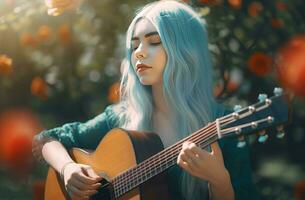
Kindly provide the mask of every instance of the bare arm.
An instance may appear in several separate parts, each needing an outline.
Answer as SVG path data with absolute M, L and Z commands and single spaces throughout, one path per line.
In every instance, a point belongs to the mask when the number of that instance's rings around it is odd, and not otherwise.
M 226 172 L 222 177 L 221 179 L 209 182 L 209 186 L 210 196 L 211 196 L 213 200 L 234 200 L 234 192 L 233 187 L 231 183 L 230 176 L 227 170 L 224 172 Z
M 48 137 L 38 139 L 38 137 L 35 137 L 33 141 L 33 153 L 34 157 L 38 160 L 44 160 L 58 172 L 60 173 L 63 166 L 67 163 L 73 162 L 72 158 L 69 155 L 67 151 L 61 143 L 55 139 Z
M 51 166 L 58 172 L 63 176 L 64 181 L 67 191 L 72 198 L 73 199 L 89 199 L 89 197 L 96 193 L 98 188 L 100 187 L 100 183 L 97 183 L 103 178 L 96 174 L 90 166 L 81 164 L 78 164 L 74 162 L 63 145 L 58 141 L 54 139 L 50 138 L 45 138 L 41 139 L 35 138 L 33 142 L 33 153 L 35 157 L 41 160 L 42 158 Z

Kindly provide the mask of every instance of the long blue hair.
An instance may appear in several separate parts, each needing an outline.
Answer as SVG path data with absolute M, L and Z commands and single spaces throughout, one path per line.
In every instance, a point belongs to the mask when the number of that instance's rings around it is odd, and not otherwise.
M 145 86 L 141 84 L 135 72 L 131 62 L 132 49 L 131 42 L 135 25 L 142 18 L 148 19 L 156 28 L 160 36 L 164 48 L 167 54 L 167 62 L 163 74 L 163 90 L 165 101 L 171 112 L 172 117 L 171 124 L 176 132 L 177 141 L 187 136 L 215 119 L 221 111 L 221 107 L 216 102 L 214 98 L 212 88 L 213 84 L 212 81 L 213 77 L 211 59 L 208 49 L 208 39 L 206 29 L 206 25 L 193 9 L 186 4 L 171 0 L 159 1 L 147 5 L 138 12 L 131 23 L 128 29 L 126 39 L 126 56 L 123 69 L 121 83 L 121 100 L 118 105 L 120 109 L 117 110 L 120 126 L 127 129 L 154 131 L 152 126 L 154 107 L 151 86 Z M 182 193 L 186 199 L 196 199 L 203 195 L 200 192 L 207 189 L 206 182 L 193 177 L 183 171 L 181 178 L 181 189 Z

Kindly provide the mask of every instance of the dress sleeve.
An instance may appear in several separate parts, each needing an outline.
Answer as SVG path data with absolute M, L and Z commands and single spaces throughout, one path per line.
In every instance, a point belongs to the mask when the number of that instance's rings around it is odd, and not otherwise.
M 116 118 L 112 109 L 112 104 L 105 109 L 105 111 L 94 118 L 84 123 L 76 122 L 64 124 L 63 126 L 44 131 L 37 135 L 37 139 L 39 140 L 46 137 L 55 139 L 62 143 L 66 149 L 71 149 L 69 148 L 75 147 L 87 149 L 95 149 L 99 143 L 106 133 L 116 126 L 117 123 Z
M 234 189 L 235 195 L 235 200 L 256 200 L 260 199 L 260 198 L 252 179 L 252 175 L 250 157 L 250 150 L 248 144 L 242 148 L 238 148 L 237 145 L 238 140 L 235 138 L 222 138 L 219 143 L 223 153 L 224 161 L 226 167 L 230 174 L 232 184 Z

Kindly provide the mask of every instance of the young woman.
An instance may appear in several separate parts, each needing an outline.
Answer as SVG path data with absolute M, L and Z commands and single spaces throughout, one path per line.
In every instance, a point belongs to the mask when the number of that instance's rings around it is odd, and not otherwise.
M 71 123 L 41 133 L 34 139 L 33 152 L 36 157 L 42 156 L 44 160 L 62 175 L 69 195 L 74 199 L 87 199 L 97 191 L 101 177 L 89 166 L 75 163 L 66 151 L 72 147 L 91 149 L 96 148 L 99 142 L 108 131 L 116 127 L 132 130 L 149 131 L 157 133 L 166 148 L 192 133 L 225 113 L 223 107 L 216 103 L 212 91 L 212 68 L 211 59 L 208 49 L 207 33 L 203 22 L 189 6 L 172 0 L 167 1 L 158 1 L 147 5 L 136 15 L 129 27 L 126 38 L 126 55 L 121 82 L 121 100 L 118 104 L 108 106 L 103 113 L 85 123 Z M 252 183 L 248 147 L 242 149 L 236 148 L 236 139 L 224 139 L 212 144 L 209 149 L 202 149 L 190 142 L 185 142 L 177 159 L 177 165 L 171 168 L 168 172 L 170 184 L 169 188 L 172 199 L 202 199 L 229 200 L 238 199 L 243 200 L 258 199 Z

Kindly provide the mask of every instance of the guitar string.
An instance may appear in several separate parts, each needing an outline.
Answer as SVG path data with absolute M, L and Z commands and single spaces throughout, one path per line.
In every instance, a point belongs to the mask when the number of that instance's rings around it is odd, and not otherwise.
M 133 181 L 129 181 L 129 183 L 128 183 L 129 185 L 121 185 L 121 187 L 119 187 L 116 191 L 118 192 L 116 192 L 117 194 L 115 195 L 120 196 L 122 194 L 123 194 L 136 186 L 133 184 L 138 184 L 142 183 L 137 180 Z
M 142 170 L 143 167 L 145 171 L 148 171 L 148 175 L 152 172 L 150 171 L 155 169 L 156 168 L 152 165 L 154 164 L 158 164 L 158 163 L 159 162 L 163 163 L 163 160 L 157 160 L 159 161 L 156 163 L 154 163 L 155 161 L 153 159 L 151 160 L 145 160 L 149 162 L 144 162 L 140 163 L 143 165 L 139 166 L 139 165 L 135 168 L 134 172 L 143 174 L 141 170 Z M 234 117 L 232 119 L 233 113 L 230 114 L 219 118 L 220 122 L 224 124 L 228 124 L 231 123 L 236 120 Z M 245 108 L 239 111 L 239 113 L 241 113 L 239 117 L 242 118 L 251 114 L 249 107 L 245 107 Z M 192 136 L 197 134 L 195 133 L 193 134 L 191 134 L 189 138 L 188 136 L 186 139 L 186 140 L 192 138 L 192 139 L 196 139 L 196 137 L 191 137 Z M 264 108 L 267 105 L 265 105 L 258 108 L 259 110 Z M 175 152 L 176 149 L 175 148 L 171 148 L 174 149 L 171 151 Z M 126 176 L 125 175 L 125 179 L 127 179 L 130 177 Z M 132 172 L 133 171 L 130 171 L 130 175 L 133 175 Z M 167 153 L 169 154 L 173 152 L 169 151 Z M 201 129 L 200 129 L 199 131 L 205 131 Z M 146 164 L 148 164 L 148 168 L 147 169 Z M 167 158 L 169 157 L 165 157 L 165 161 Z M 162 156 L 162 154 L 158 154 L 161 156 Z M 125 181 L 124 179 L 121 181 Z M 151 163 L 151 161 L 154 162 L 152 163 Z M 232 127 L 231 131 L 233 129 Z M 199 133 L 198 136 L 200 136 Z M 145 172 L 144 175 L 146 175 Z M 162 165 L 161 168 L 162 170 Z M 135 175 L 137 175 L 136 173 Z M 182 141 L 183 143 L 183 140 Z
M 203 131 L 208 131 L 210 130 L 204 130 L 203 128 L 201 129 L 200 129 L 193 134 L 187 137 L 182 140 L 181 141 L 180 143 L 182 143 L 186 140 L 187 140 L 192 137 L 193 139 L 196 139 L 196 137 L 193 137 L 195 135 L 199 136 L 200 137 L 201 137 L 199 133 L 198 135 L 196 134 L 201 131 L 203 133 L 205 132 Z M 142 166 L 138 166 L 144 164 L 144 167 L 146 163 L 144 163 L 151 160 L 148 159 L 144 161 L 137 166 L 137 167 L 139 170 L 137 171 L 141 170 Z M 159 155 L 155 154 L 155 155 L 151 157 L 151 159 L 155 159 L 153 158 L 157 156 L 161 157 L 163 152 L 162 151 L 157 154 L 161 154 Z M 170 154 L 170 150 L 174 151 L 175 153 L 175 149 L 173 148 L 172 147 L 175 147 L 173 146 L 180 144 L 178 143 L 175 144 L 171 147 L 170 147 L 169 151 L 168 151 Z M 120 175 L 115 178 L 118 178 L 116 179 L 121 178 Z M 159 159 L 158 161 L 160 162 L 161 160 L 161 162 L 164 161 Z M 145 170 L 147 170 L 147 167 L 145 167 Z M 213 125 L 212 123 L 208 125 Z M 208 127 L 204 127 L 207 129 L 208 129 Z M 124 175 L 124 172 L 121 174 Z M 128 178 L 130 177 L 126 177 L 124 178 Z M 125 172 L 128 171 L 127 169 Z M 165 151 L 164 149 L 163 151 Z M 125 181 L 124 179 L 123 181 Z
M 165 149 L 158 153 L 154 155 L 148 159 L 140 163 L 136 168 L 141 169 L 142 166 L 140 165 L 144 164 L 145 166 L 146 162 L 150 162 L 150 160 L 152 160 L 156 158 L 157 156 L 161 157 L 162 155 L 160 154 L 166 154 L 171 151 L 176 149 L 173 148 L 180 143 L 178 142 L 176 143 L 172 146 L 167 149 Z M 120 178 L 120 175 L 115 178 L 115 179 L 118 178 Z M 161 161 L 163 160 L 158 160 Z M 123 173 L 124 175 L 124 172 Z
M 132 182 L 128 182 L 129 185 L 121 185 L 121 187 L 116 189 L 117 193 L 116 191 L 116 196 L 118 197 L 125 193 L 131 189 L 135 187 L 135 186 L 140 184 L 144 181 L 140 182 L 136 180 Z M 209 137 L 207 137 L 208 139 L 209 140 L 215 137 L 216 135 L 215 133 L 213 136 L 213 134 Z M 174 156 L 170 158 L 173 159 L 171 160 L 176 159 L 176 155 L 172 155 Z M 201 142 L 200 145 L 201 147 Z M 136 185 L 134 185 L 135 183 Z
M 225 129 L 223 130 L 223 134 L 228 134 L 234 132 L 235 132 L 236 128 L 241 128 L 241 129 L 245 128 L 249 127 L 248 128 L 253 126 L 253 124 L 252 124 L 253 122 L 247 122 L 249 123 L 245 123 L 241 125 L 239 125 Z M 269 122 L 269 119 L 268 118 L 264 118 L 262 119 L 254 121 L 257 123 L 256 126 L 261 123 L 265 122 Z M 256 128 L 255 126 L 254 128 Z
M 124 179 L 123 181 L 123 185 L 118 184 L 118 187 L 124 187 L 122 188 L 118 188 L 119 190 L 123 190 L 125 189 L 124 184 L 125 186 L 125 181 Z M 136 180 L 131 182 L 131 183 L 128 184 L 126 188 L 128 189 L 128 186 L 132 188 L 132 186 L 129 186 L 138 182 L 139 182 L 137 179 Z M 199 139 L 201 138 L 199 137 L 201 135 L 201 137 L 203 133 L 204 134 L 205 129 L 201 129 L 201 133 L 200 135 L 199 134 L 198 135 Z M 198 143 L 197 137 L 193 137 L 192 137 L 193 140 Z M 171 154 L 176 153 L 174 152 L 178 149 L 172 149 L 175 150 L 170 152 Z M 163 169 L 164 165 L 159 165 L 161 166 L 161 170 Z M 147 176 L 150 176 L 151 175 L 151 171 L 150 171 Z M 177 156 L 177 154 L 174 154 L 174 158 L 178 157 Z M 129 176 L 125 176 L 125 179 L 128 178 L 129 178 L 130 174 Z M 171 160 L 172 166 L 175 163 L 172 163 L 173 160 Z M 199 143 L 200 147 L 202 144 L 203 143 Z M 168 159 L 169 156 L 168 156 L 164 159 Z M 166 167 L 165 169 L 167 168 L 167 164 L 165 163 L 166 164 L 165 167 Z M 212 135 L 212 137 L 211 138 L 215 136 L 216 135 Z M 150 169 L 147 170 L 147 167 L 146 169 L 148 172 L 148 170 L 152 170 Z M 195 134 L 193 135 L 192 136 L 196 136 Z M 151 168 L 149 165 L 147 166 Z M 235 119 L 230 118 L 233 120 Z M 217 140 L 216 138 L 215 142 Z M 152 169 L 154 170 L 155 170 L 157 169 Z M 231 116 L 227 117 L 228 118 Z M 152 163 L 147 163 L 150 164 Z M 158 162 L 160 162 L 159 160 Z M 143 166 L 145 166 L 144 164 Z M 153 168 L 155 168 L 154 166 Z M 161 161 L 162 163 L 162 160 Z
M 157 162 L 152 159 L 153 160 L 145 160 L 149 162 L 144 163 L 146 162 L 140 163 L 143 165 L 138 168 L 138 170 L 130 171 L 129 170 L 130 174 L 124 176 L 124 173 L 121 180 L 120 177 L 116 177 L 116 178 L 113 182 L 114 185 L 117 190 L 123 190 L 125 189 L 124 185 L 126 184 L 126 179 L 129 179 L 131 176 L 134 177 L 141 175 L 143 176 L 143 174 L 149 177 L 150 175 L 152 178 L 153 171 L 151 170 L 159 170 L 153 165 L 155 165 L 159 164 L 161 168 L 159 169 L 163 170 L 163 167 L 168 168 L 167 163 L 162 162 L 170 160 L 168 163 L 172 164 L 172 159 L 177 157 L 177 147 L 181 149 L 181 143 L 182 143 L 186 140 L 191 139 L 201 147 L 202 143 L 197 143 L 201 140 L 202 136 L 204 136 L 209 135 L 205 139 L 209 137 L 210 136 L 208 131 L 210 131 L 211 126 L 209 127 L 207 126 L 205 129 L 203 128 L 191 135 L 182 140 L 174 145 L 170 150 L 171 151 L 167 151 L 168 155 L 167 154 L 163 155 L 166 156 L 162 159 L 157 160 Z M 221 118 L 225 123 L 229 120 L 234 121 L 234 118 L 230 115 Z M 129 185 L 132 185 L 138 182 L 137 178 L 135 181 L 129 182 Z M 215 129 L 215 126 L 212 126 L 212 130 Z M 212 137 L 216 136 L 216 134 L 212 134 Z M 213 125 L 215 123 L 212 123 L 208 125 Z M 143 167 L 145 171 L 141 171 L 142 169 Z M 146 170 L 148 173 L 144 174 Z M 159 154 L 161 155 L 160 158 L 163 154 Z M 148 168 L 145 166 L 148 165 Z
M 236 118 L 232 118 L 233 114 L 232 112 L 231 114 L 224 116 L 220 118 L 219 117 L 220 124 L 223 123 L 222 125 L 226 125 L 231 123 L 237 120 Z M 149 172 L 148 176 L 151 172 L 152 169 L 153 170 L 156 168 L 153 165 L 154 164 L 156 164 L 157 163 L 152 162 L 154 163 L 147 162 L 147 164 L 151 164 L 152 164 L 153 168 L 151 169 L 150 165 L 148 165 L 148 170 L 145 166 L 145 164 L 143 161 L 143 165 L 142 167 L 144 167 L 147 169 L 145 170 Z M 249 109 L 250 111 L 249 107 L 247 107 L 243 109 L 238 112 L 242 114 L 240 115 L 249 115 Z M 174 151 L 176 150 L 174 147 L 172 151 L 168 151 L 169 155 L 176 152 Z M 136 173 L 141 172 L 141 166 L 138 169 L 138 171 L 135 167 L 135 171 Z M 261 107 L 260 106 L 259 110 L 264 109 L 265 105 Z M 205 142 L 204 140 L 203 143 L 199 143 L 199 146 L 202 146 Z M 161 162 L 162 165 L 162 160 L 158 160 L 157 164 L 158 162 Z M 166 159 L 165 160 L 167 159 L 167 161 L 169 156 L 164 158 Z M 204 132 L 204 130 L 200 129 L 200 131 Z M 176 154 L 174 154 L 174 158 L 176 158 Z M 239 116 L 239 118 L 244 118 L 241 116 Z M 195 137 L 191 139 L 194 139 L 194 141 L 196 137 Z M 178 148 L 181 145 L 177 145 Z M 195 135 L 197 134 L 193 134 L 191 136 Z M 212 135 L 213 137 L 217 135 Z M 246 113 L 241 113 L 244 112 L 245 112 L 246 110 Z M 250 112 L 251 115 L 253 113 L 251 112 Z M 162 166 L 160 165 L 161 166 L 161 170 L 162 170 Z M 164 166 L 167 168 L 167 165 Z M 132 175 L 132 170 L 131 173 L 130 175 Z M 129 178 L 127 175 L 126 178 Z M 215 142 L 217 140 L 216 138 Z M 160 154 L 161 156 L 163 155 L 161 154 Z M 136 180 L 135 180 L 136 182 L 138 181 Z M 198 136 L 199 138 L 199 133 Z M 119 176 L 118 178 L 120 178 Z
M 143 162 L 138 165 L 141 165 L 139 169 L 138 170 L 130 171 L 129 172 L 130 174 L 123 176 L 120 180 L 118 176 L 118 180 L 117 178 L 114 183 L 116 187 L 114 187 L 119 189 L 121 187 L 126 188 L 124 187 L 126 184 L 126 180 L 129 179 L 127 184 L 133 184 L 138 181 L 136 176 L 141 175 L 143 176 L 143 172 L 141 171 L 145 170 L 147 171 L 153 169 L 151 168 L 156 168 L 153 166 L 151 166 L 151 164 L 160 165 L 160 166 L 159 170 L 163 168 L 165 166 L 161 164 L 168 159 L 168 153 L 176 153 L 178 148 L 181 148 L 181 144 L 183 141 L 177 143 L 170 148 L 170 151 L 164 151 L 160 152 L 158 161 L 156 162 L 150 162 L 155 160 L 156 155 L 152 156 L 148 162 Z M 130 178 L 134 178 L 136 180 L 134 181 L 130 182 Z M 144 173 L 144 175 L 147 175 L 147 173 Z M 147 164 L 149 168 L 146 167 Z M 166 155 L 161 155 L 164 154 Z
M 151 167 L 149 166 L 153 166 L 150 164 L 160 164 L 160 161 L 162 163 L 162 161 L 167 160 L 171 160 L 172 158 L 176 158 L 176 156 L 178 155 L 174 154 L 177 149 L 178 148 L 173 148 L 173 150 L 168 152 L 170 156 L 164 157 L 163 160 L 158 160 L 157 162 L 149 163 L 151 162 L 143 163 L 144 164 L 143 166 L 145 167 L 145 164 L 148 164 L 149 168 L 144 169 L 149 172 L 145 174 L 147 175 L 145 176 L 149 176 L 153 177 L 151 175 L 153 171 L 152 170 L 156 171 L 155 167 Z M 197 139 L 199 136 L 199 140 L 200 142 L 200 138 L 207 132 L 203 132 L 207 130 L 203 129 L 200 129 L 202 130 L 199 130 L 200 134 L 195 134 L 195 133 L 190 136 L 196 136 L 194 137 L 189 137 L 185 138 L 188 139 L 190 138 L 199 145 L 200 145 L 201 147 L 202 143 L 198 143 L 198 139 Z M 130 175 L 134 175 L 131 173 L 129 176 L 125 176 L 123 180 L 121 179 L 124 184 L 126 183 L 126 179 L 130 178 Z M 131 182 L 129 185 L 133 184 L 138 182 L 137 178 L 136 180 Z M 167 168 L 167 165 L 165 162 L 166 165 L 160 165 L 162 171 L 163 167 Z M 137 170 L 135 175 L 139 175 L 137 173 L 141 172 L 142 175 L 143 173 L 142 174 L 141 168 L 140 170 Z M 117 185 L 117 187 L 120 191 L 120 181 Z M 229 116 L 225 118 L 229 118 L 231 116 Z M 213 137 L 216 135 L 212 135 Z M 180 148 L 182 147 L 180 146 L 179 146 Z M 182 140 L 181 143 L 183 142 Z M 224 117 L 223 119 L 225 119 Z M 213 128 L 215 128 L 214 126 Z M 176 147 L 178 147 L 177 145 Z M 152 161 L 154 161 L 153 159 Z M 174 155 L 171 155 L 172 154 Z M 128 186 L 127 187 L 128 189 Z
M 176 145 L 179 145 L 179 143 L 183 143 L 183 141 L 188 139 L 190 138 L 189 136 L 180 141 L 176 143 L 168 149 L 165 149 L 158 153 L 154 155 L 148 159 L 140 163 L 136 168 L 139 170 L 136 170 L 142 173 L 142 171 L 140 171 L 143 167 L 144 165 L 146 171 L 147 169 L 146 164 L 150 164 L 151 161 L 155 161 L 153 160 L 157 158 L 155 157 L 159 157 L 159 158 L 163 156 L 163 154 L 165 154 L 165 160 L 166 158 L 166 154 L 171 153 L 169 152 L 177 150 L 174 148 L 178 146 Z M 164 159 L 158 159 L 158 163 L 155 164 L 159 164 L 160 161 L 161 163 Z M 119 178 L 120 175 L 116 177 L 117 178 Z M 196 132 L 193 134 L 196 135 Z M 123 181 L 125 181 L 124 179 Z
M 243 118 L 245 116 L 249 116 L 249 114 L 252 114 L 252 111 L 250 111 L 249 107 L 248 107 L 239 112 L 240 113 L 242 114 L 236 119 L 234 116 L 232 119 L 232 114 L 224 117 L 220 118 L 220 123 L 222 119 L 224 121 L 223 124 L 227 125 L 239 119 L 239 118 Z M 257 111 L 261 110 L 269 106 L 265 104 L 257 109 Z M 205 143 L 210 143 L 206 140 L 202 142 L 204 143 L 199 143 L 199 146 L 204 146 Z M 217 136 L 215 133 L 215 135 L 211 135 L 213 136 L 209 138 L 211 139 L 215 136 Z M 218 139 L 217 137 L 213 140 L 216 141 Z M 200 132 L 204 132 L 204 130 L 200 130 Z M 174 158 L 176 158 L 176 154 L 174 154 Z M 229 130 L 233 130 L 233 128 L 230 128 L 229 129 Z M 149 163 L 148 161 L 148 164 L 155 164 L 153 163 Z M 167 161 L 169 156 L 164 159 L 167 159 Z M 173 151 L 168 152 L 171 153 L 173 153 Z M 148 169 L 147 171 L 151 170 L 152 169 Z M 167 165 L 164 166 L 166 167 L 165 170 L 167 167 Z M 242 113 L 242 112 L 246 112 L 247 113 Z M 235 128 L 240 126 L 238 126 L 234 127 Z M 162 167 L 161 165 L 161 169 L 162 171 Z M 135 180 L 136 182 L 137 184 L 137 180 Z M 144 165 L 143 165 L 144 167 L 146 166 Z M 241 127 L 243 128 L 242 125 Z M 226 133 L 221 133 L 224 134 Z M 249 122 L 248 124 L 250 124 Z M 196 135 L 195 133 L 194 135 Z M 194 139 L 193 137 L 192 139 Z M 226 132 L 227 134 L 227 131 Z M 140 171 L 141 173 L 141 170 Z

